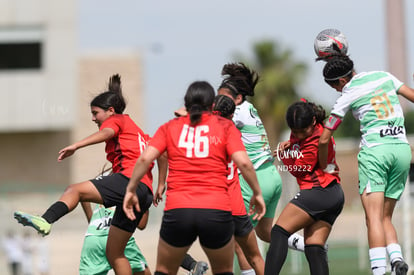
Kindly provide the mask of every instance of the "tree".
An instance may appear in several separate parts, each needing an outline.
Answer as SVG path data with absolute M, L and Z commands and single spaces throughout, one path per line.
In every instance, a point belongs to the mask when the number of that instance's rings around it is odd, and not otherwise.
M 255 96 L 248 99 L 256 107 L 266 129 L 271 147 L 274 148 L 280 140 L 280 136 L 283 130 L 287 128 L 285 120 L 285 114 L 288 106 L 299 98 L 298 88 L 304 78 L 307 68 L 306 63 L 294 61 L 291 49 L 282 49 L 278 42 L 267 40 L 256 42 L 253 46 L 253 55 L 252 60 L 244 60 L 251 68 L 258 72 L 260 79 L 255 91 Z M 242 57 L 239 60 L 247 59 Z

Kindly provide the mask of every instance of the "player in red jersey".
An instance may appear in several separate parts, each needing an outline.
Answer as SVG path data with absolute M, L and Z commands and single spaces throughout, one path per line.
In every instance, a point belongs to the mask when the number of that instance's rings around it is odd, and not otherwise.
M 293 104 L 288 108 L 286 116 L 287 123 L 291 130 L 290 140 L 280 144 L 275 152 L 276 156 L 283 161 L 286 168 L 297 180 L 300 190 L 283 210 L 272 229 L 270 246 L 265 260 L 265 274 L 272 275 L 279 273 L 286 258 L 288 247 L 288 239 L 291 234 L 304 228 L 305 254 L 309 264 L 310 274 L 317 275 L 329 274 L 325 245 L 333 224 L 342 210 L 344 202 L 344 194 L 340 185 L 339 170 L 335 160 L 334 142 L 332 137 L 329 147 L 328 167 L 323 170 L 319 167 L 318 158 L 318 150 L 319 138 L 323 130 L 323 122 L 326 117 L 323 108 L 309 102 L 298 102 Z
M 257 244 L 257 241 L 252 222 L 247 214 L 243 199 L 236 165 L 231 159 L 228 165 L 229 194 L 232 200 L 231 201 L 232 212 L 235 228 L 234 234 L 236 242 L 240 245 L 236 247 L 236 254 L 238 258 L 243 257 L 243 261 L 239 261 L 239 265 L 247 261 L 249 264 L 249 269 L 253 269 L 256 275 L 264 274 L 264 261 Z M 230 97 L 223 95 L 217 95 L 213 103 L 213 113 L 231 120 L 233 116 L 236 107 L 234 102 Z M 181 266 L 190 271 L 192 266 L 195 271 L 191 274 L 204 274 L 207 267 L 207 264 L 202 261 L 197 261 L 187 254 Z M 162 199 L 165 187 L 163 183 L 159 184 L 154 196 L 154 204 L 157 206 Z M 184 106 L 173 113 L 176 117 L 185 116 L 188 114 Z M 198 264 L 205 268 L 200 270 L 202 271 L 197 270 Z M 247 269 L 244 266 L 240 266 L 241 270 Z
M 159 238 L 156 270 L 155 275 L 168 274 L 176 274 L 181 263 L 186 253 L 197 237 L 210 262 L 213 274 L 232 274 L 233 266 L 234 244 L 233 236 L 234 230 L 233 218 L 231 212 L 231 199 L 228 192 L 227 167 L 229 156 L 234 161 L 251 186 L 254 193 L 251 202 L 250 214 L 259 219 L 264 215 L 265 207 L 254 169 L 242 143 L 240 133 L 231 121 L 212 114 L 211 110 L 214 98 L 214 88 L 206 81 L 196 81 L 189 86 L 184 99 L 186 109 L 190 115 L 173 119 L 161 126 L 157 131 L 144 152 L 138 160 L 127 188 L 124 200 L 124 210 L 130 219 L 135 219 L 134 210 L 140 210 L 139 199 L 134 191 L 140 186 L 139 182 L 152 162 L 163 153 L 167 151 L 169 170 L 167 184 L 165 208 Z
M 140 198 L 140 211 L 134 211 L 137 219 L 133 221 L 129 220 L 122 209 L 122 204 L 126 187 L 133 171 L 136 161 L 145 148 L 149 138 L 133 121 L 129 116 L 123 113 L 126 106 L 122 93 L 120 75 L 115 75 L 110 78 L 109 90 L 98 95 L 90 103 L 93 121 L 98 125 L 99 130 L 91 135 L 60 150 L 58 160 L 59 162 L 72 155 L 79 149 L 96 143 L 105 142 L 107 158 L 112 164 L 113 174 L 103 177 L 69 185 L 58 201 L 49 207 L 42 216 L 33 215 L 19 211 L 14 212 L 15 217 L 21 224 L 31 226 L 43 235 L 48 235 L 54 222 L 71 211 L 81 202 L 91 202 L 102 204 L 106 207 L 117 206 L 109 232 L 106 253 L 109 262 L 117 274 L 131 274 L 131 268 L 127 259 L 124 255 L 126 244 L 135 230 L 142 216 L 152 204 L 152 162 L 148 167 L 141 180 L 142 183 L 136 191 L 136 195 Z

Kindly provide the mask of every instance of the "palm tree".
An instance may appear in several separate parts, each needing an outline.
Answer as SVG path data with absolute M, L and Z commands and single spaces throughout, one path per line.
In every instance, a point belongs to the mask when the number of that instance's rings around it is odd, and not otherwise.
M 258 42 L 253 45 L 253 60 L 244 62 L 259 73 L 260 79 L 255 91 L 255 96 L 249 99 L 256 107 L 266 129 L 271 147 L 274 148 L 280 140 L 280 136 L 284 128 L 286 128 L 285 115 L 288 106 L 298 99 L 298 88 L 302 81 L 307 70 L 306 64 L 302 62 L 298 62 L 293 59 L 292 51 L 288 49 L 282 49 L 278 43 L 274 41 L 267 40 Z M 246 59 L 242 57 L 240 60 Z

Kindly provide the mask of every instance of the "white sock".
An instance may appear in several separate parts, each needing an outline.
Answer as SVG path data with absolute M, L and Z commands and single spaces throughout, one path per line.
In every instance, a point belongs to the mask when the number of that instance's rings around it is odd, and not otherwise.
M 384 275 L 386 271 L 386 264 L 387 266 L 386 260 L 386 256 L 387 252 L 385 247 L 375 247 L 377 248 L 373 248 L 369 249 L 369 257 L 372 271 L 373 275 Z
M 391 264 L 395 262 L 396 261 L 402 261 L 404 260 L 402 254 L 401 247 L 400 245 L 396 243 L 392 243 L 387 246 L 386 249 L 388 253 L 390 261 Z
M 241 275 L 254 275 L 256 274 L 254 270 L 255 269 L 250 269 L 248 270 L 241 270 Z
M 288 247 L 295 250 L 299 251 L 304 252 L 304 248 L 305 244 L 304 245 L 304 240 L 303 236 L 300 235 L 296 233 L 293 233 L 288 239 Z

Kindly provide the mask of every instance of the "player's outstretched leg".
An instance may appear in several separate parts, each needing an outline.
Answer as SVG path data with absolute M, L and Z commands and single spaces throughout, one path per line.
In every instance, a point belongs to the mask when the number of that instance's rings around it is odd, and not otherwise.
M 51 224 L 49 223 L 43 218 L 39 216 L 29 214 L 24 212 L 19 211 L 15 211 L 17 212 L 14 212 L 14 218 L 20 223 L 24 226 L 30 226 L 37 230 L 41 235 L 45 236 L 49 234 L 51 229 Z

